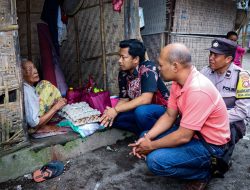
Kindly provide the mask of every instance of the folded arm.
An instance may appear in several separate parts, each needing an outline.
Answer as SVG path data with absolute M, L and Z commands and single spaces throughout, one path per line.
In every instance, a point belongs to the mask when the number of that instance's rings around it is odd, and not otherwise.
M 64 98 L 60 98 L 52 107 L 51 109 L 42 116 L 40 117 L 38 125 L 37 124 L 36 129 L 41 128 L 39 127 L 43 126 L 49 122 L 51 118 L 55 115 L 55 113 L 67 104 L 67 100 Z

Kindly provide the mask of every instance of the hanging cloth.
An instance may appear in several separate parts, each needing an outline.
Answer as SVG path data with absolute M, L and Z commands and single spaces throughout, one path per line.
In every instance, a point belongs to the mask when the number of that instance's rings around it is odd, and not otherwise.
M 58 17 L 57 21 L 58 35 L 58 42 L 61 47 L 63 41 L 67 40 L 67 31 L 66 24 L 63 22 L 62 17 L 62 13 L 60 5 L 58 8 Z
M 114 11 L 121 12 L 121 8 L 123 4 L 123 1 L 125 0 L 114 0 L 112 1 L 113 9 Z
M 57 22 L 58 16 L 58 10 L 59 6 L 58 1 L 54 0 L 45 0 L 41 16 L 41 19 L 48 24 L 50 33 L 52 38 L 52 41 L 54 45 L 57 55 L 59 55 L 59 51 L 58 34 Z

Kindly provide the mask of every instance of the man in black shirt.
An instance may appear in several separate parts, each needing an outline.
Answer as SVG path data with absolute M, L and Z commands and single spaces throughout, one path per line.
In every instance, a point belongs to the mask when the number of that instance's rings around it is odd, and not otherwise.
M 154 99 L 154 95 L 161 94 L 162 98 L 166 100 L 168 99 L 169 93 L 165 85 L 159 76 L 159 73 L 156 65 L 151 61 L 145 59 L 145 55 L 146 49 L 143 43 L 138 40 L 134 39 L 126 40 L 120 42 L 120 58 L 119 60 L 120 70 L 118 78 L 119 82 L 119 91 L 120 89 L 119 97 L 120 99 L 117 105 L 113 108 L 107 107 L 101 119 L 102 120 L 101 124 L 105 126 L 111 126 L 133 132 L 138 135 L 142 132 L 150 129 L 161 115 L 166 111 L 166 107 L 162 105 L 155 104 Z

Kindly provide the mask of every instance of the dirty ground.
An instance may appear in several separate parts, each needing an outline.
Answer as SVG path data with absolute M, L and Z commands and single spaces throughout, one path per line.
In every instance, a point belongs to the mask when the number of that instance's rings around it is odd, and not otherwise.
M 70 160 L 68 162 L 65 173 L 58 177 L 41 183 L 36 183 L 29 179 L 23 177 L 0 184 L 0 189 L 7 190 L 17 189 L 20 190 L 41 190 L 45 189 L 50 190 L 118 190 L 142 189 L 147 190 L 160 190 L 164 189 L 173 190 L 183 189 L 186 183 L 186 181 L 154 176 L 147 169 L 144 160 L 139 160 L 129 155 L 130 149 L 127 145 L 135 140 L 132 136 L 111 146 L 103 147 Z M 245 190 L 250 189 L 250 140 L 249 142 L 250 133 L 239 143 L 238 143 L 233 156 L 233 164 L 230 170 L 226 175 L 224 179 L 212 179 L 207 188 L 209 190 L 239 190 L 237 189 Z

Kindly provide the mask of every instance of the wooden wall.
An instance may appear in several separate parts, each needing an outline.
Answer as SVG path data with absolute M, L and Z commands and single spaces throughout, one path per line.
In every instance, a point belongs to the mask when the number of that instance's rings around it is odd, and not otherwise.
M 121 13 L 113 11 L 112 1 L 108 0 L 98 1 L 100 0 L 86 0 L 83 3 L 79 11 L 73 16 L 69 18 L 67 27 L 68 39 L 64 41 L 60 49 L 61 59 L 61 64 L 68 86 L 77 87 L 81 86 L 83 82 L 87 79 L 90 74 L 94 76 L 99 87 L 109 89 L 114 94 L 118 94 L 118 84 L 117 79 L 118 71 L 117 56 L 119 48 L 119 41 L 124 40 L 124 12 L 125 2 L 123 6 Z M 17 0 L 17 10 L 19 30 L 21 55 L 23 57 L 27 57 L 32 60 L 39 68 L 40 60 L 40 54 L 36 23 L 42 22 L 40 18 L 43 6 L 44 0 Z M 132 1 L 137 2 L 137 0 Z
M 93 75 L 97 83 L 100 88 L 106 88 L 110 90 L 112 94 L 118 94 L 118 83 L 117 79 L 119 66 L 118 65 L 118 61 L 119 41 L 124 40 L 124 5 L 121 12 L 122 13 L 114 12 L 113 10 L 111 1 L 105 1 L 100 4 L 99 0 L 93 1 L 84 1 L 82 7 L 74 16 L 69 18 L 68 31 L 69 35 L 68 40 L 63 43 L 61 50 L 61 62 L 65 76 L 69 86 L 78 87 L 85 81 L 87 80 L 89 75 Z
M 44 0 L 18 0 L 16 1 L 17 7 L 17 14 L 18 20 L 17 20 L 19 28 L 18 32 L 19 32 L 20 45 L 20 49 L 21 57 L 31 59 L 39 68 L 40 60 L 40 54 L 38 38 L 37 29 L 37 23 L 42 22 L 40 18 L 43 6 Z
M 18 27 L 16 19 L 16 4 L 14 0 L 0 0 L 0 66 L 0 157 L 5 151 L 13 150 L 17 147 L 22 147 L 26 140 L 26 136 L 24 135 L 23 124 L 22 88 L 21 71 L 20 67 L 18 33 Z
M 175 4 L 175 14 L 173 22 L 173 26 L 172 31 L 170 35 L 170 41 L 184 43 L 191 50 L 192 56 L 192 61 L 199 71 L 201 69 L 208 64 L 208 60 L 209 50 L 205 50 L 211 46 L 211 41 L 216 37 L 220 37 L 227 34 L 227 32 L 233 30 L 234 28 L 236 16 L 236 6 L 234 1 L 230 0 L 178 0 Z

